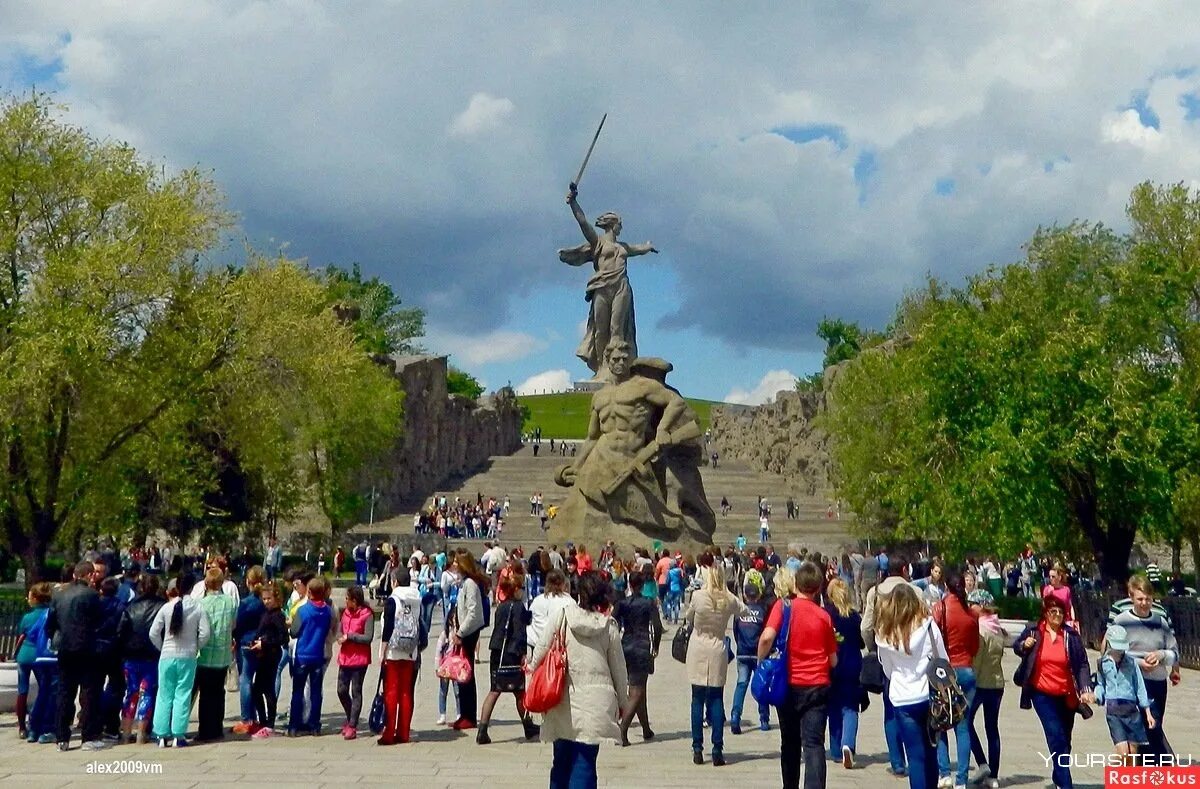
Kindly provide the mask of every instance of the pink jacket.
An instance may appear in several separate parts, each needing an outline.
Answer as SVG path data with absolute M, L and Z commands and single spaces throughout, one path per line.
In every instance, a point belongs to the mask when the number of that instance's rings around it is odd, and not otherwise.
M 347 639 L 342 643 L 338 658 L 338 665 L 344 667 L 361 667 L 369 665 L 371 661 L 371 643 L 374 638 L 374 611 L 368 606 L 362 606 L 355 611 L 343 610 L 341 617 L 341 632 Z

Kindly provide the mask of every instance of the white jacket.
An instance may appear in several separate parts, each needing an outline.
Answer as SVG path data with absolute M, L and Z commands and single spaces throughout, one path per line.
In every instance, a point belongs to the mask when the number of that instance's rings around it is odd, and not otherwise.
M 907 651 L 893 647 L 882 639 L 876 640 L 881 665 L 889 681 L 888 686 L 889 701 L 896 706 L 927 702 L 929 698 L 929 686 L 926 672 L 933 656 L 949 659 L 941 632 L 930 617 L 920 624 L 910 635 Z
M 531 622 L 527 629 L 527 639 L 530 644 L 536 644 L 551 619 L 561 610 L 568 607 L 577 607 L 576 601 L 566 592 L 558 595 L 552 595 L 545 593 L 536 596 L 530 605 L 531 615 Z
M 564 621 L 566 621 L 567 685 L 561 702 L 546 713 L 541 729 L 541 742 L 551 742 L 560 739 L 592 744 L 621 738 L 618 720 L 620 712 L 627 704 L 627 671 L 622 646 L 619 626 L 610 616 L 585 610 L 576 606 L 564 608 L 552 618 L 534 648 L 531 670 L 536 669 L 546 655 L 552 638 Z

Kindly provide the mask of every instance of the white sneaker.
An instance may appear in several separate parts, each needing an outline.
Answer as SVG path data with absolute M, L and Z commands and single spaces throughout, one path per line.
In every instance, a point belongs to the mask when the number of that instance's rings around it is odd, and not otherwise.
M 437 725 L 445 725 L 446 721 L 446 719 L 445 715 L 440 715 L 437 720 Z
M 966 785 L 964 784 L 959 784 L 955 785 L 954 789 L 967 789 Z
M 984 786 L 988 789 L 999 789 L 1000 785 L 998 778 L 989 777 L 984 781 Z
M 938 789 L 953 789 L 953 779 L 949 776 L 939 777 L 937 784 Z

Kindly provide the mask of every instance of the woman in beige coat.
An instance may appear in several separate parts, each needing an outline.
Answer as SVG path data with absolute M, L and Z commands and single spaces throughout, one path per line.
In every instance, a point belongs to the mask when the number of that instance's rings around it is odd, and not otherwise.
M 703 723 L 706 716 L 712 731 L 712 761 L 714 766 L 724 766 L 723 739 L 725 716 L 723 697 L 729 663 L 729 659 L 724 639 L 732 618 L 744 608 L 744 603 L 726 588 L 723 569 L 720 564 L 715 563 L 703 572 L 703 587 L 693 594 L 689 608 L 685 616 L 685 625 L 692 628 L 685 664 L 689 683 L 692 687 L 691 715 L 693 760 L 695 764 L 703 764 Z
M 600 741 L 621 739 L 619 721 L 621 712 L 627 705 L 627 673 L 619 626 L 609 615 L 615 597 L 610 583 L 598 572 L 586 572 L 578 580 L 578 607 L 569 607 L 556 612 L 540 635 L 533 653 L 530 670 L 535 670 L 544 658 L 555 635 L 565 627 L 567 659 L 567 685 L 560 703 L 546 713 L 541 729 L 541 741 L 553 743 L 553 759 L 549 784 L 551 789 L 572 789 L 597 786 L 596 763 Z

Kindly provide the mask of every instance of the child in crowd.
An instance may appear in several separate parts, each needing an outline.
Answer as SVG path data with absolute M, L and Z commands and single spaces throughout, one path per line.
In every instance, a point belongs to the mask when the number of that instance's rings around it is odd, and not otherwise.
M 456 706 L 456 713 L 455 720 L 461 717 L 461 709 L 458 705 L 458 685 L 447 678 L 439 677 L 438 718 L 437 725 L 445 725 L 446 721 L 447 698 L 451 687 L 453 687 Z M 452 628 L 448 626 L 443 628 L 436 643 L 435 652 L 435 668 L 441 664 L 444 659 L 449 653 L 451 646 L 449 635 Z
M 18 681 L 18 692 L 16 703 L 19 736 L 29 742 L 55 742 L 55 705 L 57 685 L 57 661 L 48 651 L 48 641 L 45 630 L 52 593 L 50 583 L 43 582 L 32 585 L 26 598 L 32 609 L 24 615 L 20 623 L 17 653 Z M 27 716 L 27 702 L 31 675 L 37 683 L 38 691 L 32 712 Z
M 1148 741 L 1147 728 L 1155 725 L 1143 676 L 1136 660 L 1126 654 L 1129 644 L 1126 629 L 1119 625 L 1111 625 L 1106 632 L 1106 650 L 1099 660 L 1095 693 L 1097 702 L 1105 705 L 1106 719 L 1117 752 L 1130 764 L 1130 757 L 1137 753 L 1137 746 Z
M 683 569 L 676 560 L 671 560 L 670 568 L 668 569 L 667 576 L 666 617 L 669 623 L 678 624 L 680 620 L 680 610 L 686 581 Z
M 266 583 L 262 588 L 261 595 L 264 610 L 254 638 L 248 648 L 256 654 L 258 670 L 253 674 L 252 693 L 256 715 L 256 721 L 250 732 L 253 739 L 267 739 L 274 735 L 278 695 L 275 682 L 276 670 L 287 650 L 289 634 L 282 608 L 286 592 L 282 583 L 275 581 Z
M 338 696 L 346 716 L 342 729 L 343 739 L 356 739 L 362 704 L 362 686 L 370 661 L 371 646 L 374 636 L 374 611 L 367 605 L 362 587 L 356 585 L 348 588 L 346 594 L 346 606 L 340 617 L 341 634 L 337 638 L 340 648 L 338 658 Z
M 737 679 L 730 719 L 731 733 L 737 735 L 742 734 L 742 714 L 746 693 L 757 664 L 758 642 L 764 628 L 768 612 L 761 602 L 761 586 L 749 578 L 743 590 L 744 609 L 734 618 L 733 632 L 736 645 Z M 769 730 L 770 716 L 770 705 L 758 701 L 759 727 L 763 732 Z
M 289 631 L 295 642 L 292 659 L 292 674 L 293 682 L 290 713 L 287 734 L 292 737 L 302 733 L 319 735 L 322 698 L 322 685 L 326 663 L 326 646 L 334 621 L 331 608 L 326 601 L 329 586 L 323 577 L 317 576 L 307 583 L 307 602 L 300 602 L 294 609 Z M 308 686 L 308 713 L 305 717 L 305 690 Z

